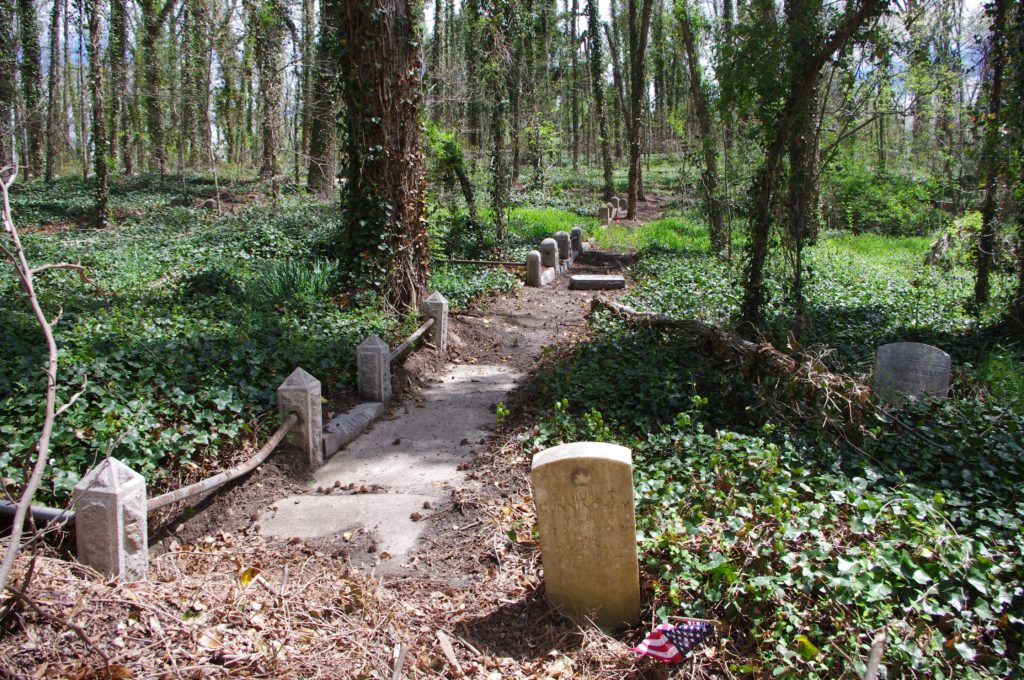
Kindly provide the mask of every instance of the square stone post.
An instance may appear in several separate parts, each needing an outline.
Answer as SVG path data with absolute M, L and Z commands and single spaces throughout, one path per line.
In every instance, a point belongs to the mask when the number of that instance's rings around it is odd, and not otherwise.
M 390 363 L 390 351 L 388 345 L 376 335 L 372 335 L 361 343 L 357 350 L 357 369 L 359 392 L 361 396 L 375 402 L 388 402 L 392 395 Z
M 277 389 L 279 411 L 282 417 L 294 412 L 300 419 L 292 431 L 293 442 L 301 448 L 306 456 L 311 469 L 316 469 L 323 464 L 321 387 L 320 381 L 300 367 L 295 369 L 290 375 Z
M 114 458 L 107 458 L 82 478 L 75 487 L 73 495 L 76 512 L 76 529 L 77 551 L 79 561 L 106 575 L 128 581 L 144 580 L 147 576 L 148 550 L 146 483 L 142 476 Z
M 426 300 L 424 304 L 424 311 L 427 316 L 434 319 L 434 324 L 430 330 L 432 340 L 440 355 L 445 358 L 447 354 L 448 312 L 449 306 L 447 301 L 441 293 L 435 291 Z
M 526 263 L 526 285 L 530 287 L 542 287 L 542 270 L 541 253 L 537 250 L 532 250 L 527 254 Z

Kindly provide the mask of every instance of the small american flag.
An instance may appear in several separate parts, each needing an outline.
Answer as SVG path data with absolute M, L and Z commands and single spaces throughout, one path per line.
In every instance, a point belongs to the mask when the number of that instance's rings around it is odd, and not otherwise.
M 689 621 L 677 626 L 667 623 L 663 623 L 657 626 L 638 646 L 631 648 L 635 653 L 650 655 L 665 663 L 676 663 L 682 661 L 686 652 L 694 648 L 712 636 L 715 631 L 714 625 L 709 622 Z

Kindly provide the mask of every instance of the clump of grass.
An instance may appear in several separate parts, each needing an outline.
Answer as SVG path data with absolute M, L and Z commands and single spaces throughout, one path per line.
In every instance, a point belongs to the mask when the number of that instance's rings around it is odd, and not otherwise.
M 332 293 L 339 276 L 337 264 L 332 261 L 318 258 L 313 260 L 293 259 L 262 262 L 258 267 L 255 275 L 248 283 L 245 289 L 246 295 L 250 301 L 257 304 L 274 305 L 288 304 L 307 309 L 328 299 Z
M 989 392 L 997 402 L 1008 407 L 1018 414 L 1024 414 L 1024 357 L 1020 351 L 999 344 L 992 352 L 988 354 L 979 366 L 976 375 L 979 380 L 988 387 Z

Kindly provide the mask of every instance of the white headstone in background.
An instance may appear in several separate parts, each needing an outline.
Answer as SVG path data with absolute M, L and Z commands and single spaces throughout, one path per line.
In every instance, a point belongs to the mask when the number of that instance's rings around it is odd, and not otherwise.
M 898 342 L 879 347 L 876 358 L 874 383 L 876 391 L 883 395 L 915 395 L 928 394 L 945 395 L 949 388 L 951 361 L 950 355 L 940 349 L 930 345 L 913 342 Z

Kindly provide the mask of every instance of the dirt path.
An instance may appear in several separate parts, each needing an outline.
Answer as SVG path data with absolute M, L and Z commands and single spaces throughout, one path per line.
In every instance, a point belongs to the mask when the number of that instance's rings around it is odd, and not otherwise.
M 459 523 L 441 519 L 451 513 L 453 498 L 478 491 L 471 458 L 491 443 L 497 409 L 513 401 L 518 390 L 530 379 L 545 347 L 572 341 L 585 332 L 585 316 L 592 293 L 568 290 L 566 276 L 547 288 L 523 288 L 488 301 L 469 314 L 454 315 L 451 359 L 437 376 L 409 375 L 405 399 L 391 408 L 389 416 L 318 469 L 306 489 L 277 499 L 258 515 L 259 532 L 268 537 L 311 540 L 327 552 L 345 551 L 352 561 L 377 576 L 432 575 L 435 560 L 425 559 L 449 529 L 459 531 Z M 597 252 L 584 257 L 572 272 L 621 272 L 621 259 Z M 467 578 L 444 568 L 436 575 L 450 583 L 467 583 Z M 430 546 L 420 539 L 427 535 Z

